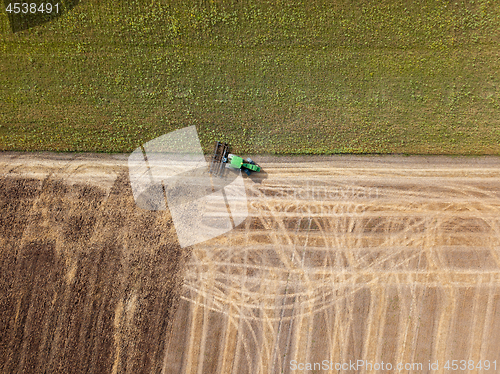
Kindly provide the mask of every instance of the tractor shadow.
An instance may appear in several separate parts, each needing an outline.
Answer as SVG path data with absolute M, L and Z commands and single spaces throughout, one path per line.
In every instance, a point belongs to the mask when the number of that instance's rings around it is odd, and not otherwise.
M 243 173 L 244 176 L 252 181 L 252 182 L 257 183 L 262 183 L 262 181 L 268 178 L 268 173 L 264 170 L 262 168 L 260 172 L 254 172 L 247 176 Z
M 264 180 L 268 178 L 268 173 L 263 169 L 259 172 L 252 172 L 248 175 L 240 170 L 227 167 L 224 171 L 222 178 L 212 178 L 214 185 L 215 189 L 219 189 L 230 183 L 240 175 L 245 179 L 250 179 L 254 183 L 260 184 Z

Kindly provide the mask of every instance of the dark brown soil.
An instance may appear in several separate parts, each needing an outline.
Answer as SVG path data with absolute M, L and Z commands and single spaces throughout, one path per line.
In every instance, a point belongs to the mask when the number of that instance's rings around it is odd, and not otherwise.
M 117 179 L 109 194 L 99 188 L 86 185 L 67 185 L 64 181 L 48 179 L 42 181 L 9 177 L 0 179 L 0 373 L 161 373 L 169 323 L 178 303 L 183 267 L 188 255 L 177 243 L 169 213 L 146 211 L 136 207 L 132 195 L 127 173 Z

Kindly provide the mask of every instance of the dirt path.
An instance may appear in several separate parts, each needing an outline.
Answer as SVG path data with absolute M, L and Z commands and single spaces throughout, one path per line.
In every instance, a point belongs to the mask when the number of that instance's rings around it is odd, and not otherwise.
M 162 305 L 136 293 L 147 288 L 155 298 L 161 298 L 163 287 L 151 288 L 158 276 L 158 262 L 148 255 L 141 269 L 146 270 L 142 287 L 130 289 L 122 276 L 107 280 L 104 299 L 112 301 L 99 316 L 86 309 L 84 300 L 75 313 L 87 318 L 83 325 L 71 325 L 65 334 L 43 322 L 44 331 L 54 331 L 59 342 L 47 360 L 52 364 L 68 353 L 63 347 L 89 343 L 85 334 L 99 331 L 101 320 L 122 318 L 110 325 L 109 371 L 134 372 L 144 360 L 151 361 L 148 372 L 179 373 L 294 373 L 291 363 L 328 363 L 329 369 L 317 372 L 338 372 L 334 364 L 365 360 L 371 363 L 414 364 L 413 369 L 400 371 L 414 373 L 430 372 L 429 361 L 439 363 L 440 374 L 447 360 L 487 360 L 500 366 L 500 342 L 495 335 L 500 329 L 500 158 L 394 157 L 328 157 L 278 158 L 254 156 L 266 172 L 245 180 L 249 205 L 249 216 L 242 225 L 225 235 L 192 247 L 189 262 L 184 266 L 182 296 L 170 330 L 159 319 L 172 317 L 152 310 Z M 166 215 L 146 217 L 133 206 L 127 181 L 117 192 L 117 180 L 126 173 L 126 156 L 82 155 L 27 155 L 0 154 L 0 172 L 4 179 L 59 180 L 70 186 L 96 186 L 103 196 L 102 200 L 114 204 L 108 197 L 122 193 L 127 201 L 120 210 L 129 223 L 116 228 L 121 240 L 113 255 L 88 273 L 62 256 L 64 245 L 55 240 L 54 258 L 66 261 L 52 277 L 66 279 L 71 272 L 81 273 L 80 280 L 92 284 L 84 293 L 89 303 L 93 298 L 97 273 L 101 268 L 117 261 L 135 264 L 125 248 L 131 248 L 140 264 L 142 253 L 159 253 L 164 261 L 176 261 L 149 247 L 145 230 L 165 230 Z M 25 300 L 29 325 L 23 325 L 4 307 L 3 318 L 11 323 L 6 331 L 12 337 L 2 349 L 7 354 L 26 355 L 26 342 L 19 330 L 28 333 L 37 327 L 30 302 L 19 293 L 9 304 L 13 308 L 19 300 Z M 164 349 L 161 356 L 156 348 L 152 357 L 141 355 L 130 339 L 146 339 L 147 333 L 158 326 L 163 335 L 155 335 L 153 341 Z M 47 236 L 49 231 L 34 231 L 35 223 L 21 229 L 19 240 L 6 246 L 6 234 L 2 239 L 4 259 L 7 249 L 24 248 L 29 235 Z M 59 196 L 54 192 L 28 212 L 36 213 L 39 205 L 42 218 L 48 217 L 45 209 Z M 98 222 L 105 222 L 89 207 L 81 208 L 81 198 L 65 194 L 81 214 L 94 212 Z M 26 369 L 26 362 L 10 358 L 1 367 Z M 174 237 L 160 235 L 155 243 L 173 242 Z M 52 338 L 49 333 L 40 337 L 45 347 Z M 136 235 L 130 236 L 131 225 L 142 227 Z M 137 305 L 140 317 L 137 321 L 131 305 Z M 82 354 L 78 360 L 80 367 L 88 367 Z M 99 226 L 92 226 L 95 240 L 99 237 Z M 351 371 L 340 368 L 340 372 L 369 372 L 361 368 Z M 86 241 L 73 248 L 83 253 Z M 56 291 L 72 295 L 72 287 Z M 126 353 L 135 352 L 135 358 L 126 360 Z M 141 226 L 141 222 L 149 219 L 152 224 Z M 2 291 L 11 288 L 5 280 Z M 86 349 L 92 354 L 95 344 Z M 479 372 L 467 369 L 457 372 Z M 39 276 L 40 288 L 45 283 Z

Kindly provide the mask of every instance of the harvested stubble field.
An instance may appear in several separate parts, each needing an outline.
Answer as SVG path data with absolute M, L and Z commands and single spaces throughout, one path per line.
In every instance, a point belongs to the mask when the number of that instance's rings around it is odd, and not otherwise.
M 259 158 L 266 173 L 245 179 L 250 216 L 231 233 L 180 251 L 168 212 L 147 212 L 135 207 L 128 180 L 125 157 L 113 156 L 2 154 L 0 165 L 2 176 L 1 252 L 0 369 L 6 373 L 79 372 L 233 373 L 291 373 L 290 361 L 307 362 L 363 360 L 390 363 L 423 363 L 423 369 L 408 372 L 428 373 L 428 361 L 439 361 L 442 374 L 446 360 L 500 361 L 500 256 L 500 161 L 496 158 L 481 159 L 394 157 Z M 457 372 L 480 372 L 476 369 Z

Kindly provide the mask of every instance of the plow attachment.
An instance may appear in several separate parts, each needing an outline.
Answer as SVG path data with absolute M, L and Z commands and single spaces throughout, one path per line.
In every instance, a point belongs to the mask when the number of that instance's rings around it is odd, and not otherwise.
M 211 162 L 210 163 L 209 173 L 215 176 L 222 177 L 224 173 L 227 160 L 228 152 L 228 143 L 223 143 L 216 141 L 215 147 Z

